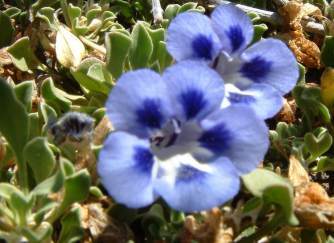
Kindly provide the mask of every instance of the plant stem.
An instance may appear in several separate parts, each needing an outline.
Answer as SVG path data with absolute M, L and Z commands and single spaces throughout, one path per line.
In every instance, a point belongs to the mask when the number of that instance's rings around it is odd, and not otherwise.
M 20 186 L 23 192 L 27 194 L 29 192 L 28 185 L 28 184 L 27 166 L 24 159 L 22 155 L 17 154 L 17 158 L 18 172 L 17 170 L 18 178 L 18 183 Z

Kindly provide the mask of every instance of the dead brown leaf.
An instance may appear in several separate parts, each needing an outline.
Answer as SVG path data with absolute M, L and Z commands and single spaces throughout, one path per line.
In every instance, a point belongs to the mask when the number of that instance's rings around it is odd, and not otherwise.
M 290 37 L 293 37 L 288 41 L 288 45 L 295 55 L 298 61 L 299 62 L 305 66 L 309 68 L 320 68 L 320 50 L 318 46 L 313 42 L 305 38 L 305 36 L 296 36 L 295 33 L 291 33 Z
M 289 100 L 284 99 L 284 102 L 283 107 L 280 111 L 277 116 L 277 119 L 280 121 L 282 121 L 290 124 L 291 123 L 295 122 L 296 118 L 295 115 L 296 109 L 296 105 L 295 100 L 287 101 Z
M 282 6 L 279 10 L 279 12 L 283 18 L 285 23 L 286 34 L 285 38 L 287 39 L 288 45 L 295 55 L 298 61 L 307 67 L 312 68 L 320 68 L 320 50 L 318 46 L 314 42 L 307 39 L 303 32 L 303 28 L 301 22 L 303 17 L 307 15 L 321 15 L 321 11 L 316 6 L 309 4 L 305 4 L 295 1 L 289 1 L 286 5 Z
M 302 229 L 301 227 L 297 227 L 285 226 L 283 228 L 278 231 L 275 235 L 275 237 L 287 243 L 299 243 L 301 242 L 301 238 L 300 236 Z
M 330 198 L 324 188 L 319 184 L 315 182 L 310 182 L 307 172 L 300 163 L 294 156 L 290 156 L 289 174 L 289 178 L 294 186 L 295 188 L 294 211 L 299 220 L 301 226 L 308 228 L 316 229 L 321 228 L 330 229 L 334 229 L 334 199 Z
M 88 204 L 79 206 L 81 210 L 82 220 L 82 226 L 86 232 L 86 236 L 84 242 L 87 243 L 93 242 L 97 242 L 104 243 L 102 242 L 111 243 L 125 243 L 134 238 L 133 237 L 132 233 L 128 227 L 124 223 L 117 222 L 110 217 L 105 211 L 100 203 L 90 203 Z
M 204 222 L 200 223 L 197 222 L 194 216 L 191 215 L 187 216 L 184 224 L 184 228 L 183 233 L 181 236 L 181 243 L 190 243 L 194 241 L 194 240 L 200 243 L 226 243 L 233 242 L 233 231 L 232 227 L 227 226 L 224 222 L 222 211 L 218 208 L 215 208 L 207 212 L 204 212 L 203 215 L 205 219 Z
M 104 116 L 94 130 L 93 139 L 93 143 L 96 145 L 101 145 L 103 142 L 105 138 L 113 129 L 112 125 L 107 116 Z
M 290 164 L 289 163 L 288 177 L 292 183 L 292 184 L 294 187 L 298 187 L 309 183 L 310 182 L 308 174 L 304 167 L 303 167 L 298 159 L 293 155 L 291 155 L 289 160 Z

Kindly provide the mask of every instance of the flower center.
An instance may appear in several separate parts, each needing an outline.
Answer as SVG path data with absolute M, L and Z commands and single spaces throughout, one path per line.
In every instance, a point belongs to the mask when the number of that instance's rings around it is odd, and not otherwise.
M 176 119 L 170 119 L 169 121 L 165 123 L 161 130 L 159 130 L 150 138 L 151 146 L 156 149 L 159 149 L 169 147 L 173 145 L 181 132 L 181 122 Z

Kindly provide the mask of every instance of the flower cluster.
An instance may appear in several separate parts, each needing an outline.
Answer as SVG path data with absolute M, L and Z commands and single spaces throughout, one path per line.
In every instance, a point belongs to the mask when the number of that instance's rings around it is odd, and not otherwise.
M 178 63 L 166 69 L 162 75 L 147 69 L 141 69 L 123 74 L 111 92 L 106 104 L 107 114 L 116 130 L 107 137 L 99 156 L 98 172 L 107 191 L 117 201 L 133 208 L 144 207 L 161 197 L 174 209 L 187 212 L 205 210 L 225 203 L 238 193 L 240 186 L 240 175 L 250 172 L 262 161 L 269 145 L 268 132 L 264 119 L 273 116 L 282 106 L 283 94 L 292 89 L 298 77 L 298 67 L 295 59 L 286 46 L 277 40 L 270 39 L 261 41 L 246 49 L 252 38 L 253 27 L 248 17 L 234 6 L 219 6 L 212 14 L 212 19 L 198 13 L 182 13 L 173 20 L 168 30 L 167 48 Z
M 239 189 L 239 175 L 253 170 L 263 158 L 268 146 L 268 131 L 264 121 L 258 118 L 248 107 L 230 106 L 224 109 L 220 109 L 221 103 L 224 97 L 224 82 L 218 73 L 197 62 L 185 61 L 174 65 L 166 70 L 162 76 L 152 71 L 146 69 L 129 72 L 121 76 L 111 93 L 106 105 L 107 113 L 117 131 L 109 135 L 100 154 L 98 172 L 104 185 L 110 194 L 119 202 L 131 207 L 142 207 L 151 204 L 156 198 L 161 196 L 170 206 L 178 210 L 187 211 L 195 211 L 207 209 L 223 203 L 235 196 Z
M 214 10 L 211 16 L 211 19 L 204 15 L 193 12 L 189 12 L 178 15 L 172 22 L 169 27 L 167 33 L 167 46 L 168 50 L 177 61 L 188 60 L 194 60 L 203 61 L 220 73 L 226 84 L 226 98 L 221 107 L 226 107 L 232 104 L 244 104 L 252 108 L 260 118 L 265 119 L 272 117 L 281 109 L 283 102 L 283 95 L 289 92 L 294 87 L 299 76 L 298 64 L 293 54 L 282 41 L 270 38 L 262 40 L 248 47 L 252 40 L 254 32 L 254 29 L 250 19 L 244 12 L 232 5 L 221 5 Z

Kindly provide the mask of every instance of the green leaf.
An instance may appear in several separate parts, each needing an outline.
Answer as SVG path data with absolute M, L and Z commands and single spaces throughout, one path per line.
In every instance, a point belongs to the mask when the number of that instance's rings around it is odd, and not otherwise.
M 254 197 L 250 199 L 244 204 L 242 212 L 245 214 L 250 213 L 262 206 L 263 203 L 261 199 L 257 197 Z
M 81 15 L 81 9 L 79 7 L 75 6 L 74 5 L 70 3 L 68 6 L 68 11 L 67 11 L 71 22 L 72 24 L 72 28 L 74 27 L 73 24 L 75 18 L 79 18 Z
M 198 4 L 198 3 L 193 2 L 189 2 L 184 4 L 178 9 L 177 14 L 179 14 L 193 9 L 197 9 L 196 8 Z
M 65 179 L 64 173 L 60 170 L 57 173 L 51 177 L 48 178 L 40 183 L 33 189 L 32 193 L 37 196 L 42 195 L 46 195 L 51 193 L 58 192 L 62 187 L 64 183 Z
M 124 223 L 131 224 L 137 217 L 137 211 L 139 210 L 132 208 L 127 208 L 125 205 L 116 203 L 115 205 L 114 203 L 109 211 L 109 213 L 112 217 L 121 222 L 126 222 Z
M 89 190 L 90 194 L 91 195 L 97 198 L 102 198 L 104 195 L 100 188 L 96 186 L 91 186 Z
M 312 133 L 306 133 L 304 137 L 305 145 L 308 151 L 310 152 L 311 156 L 310 160 L 315 160 L 315 159 L 323 154 L 328 151 L 332 144 L 332 137 L 326 129 L 316 136 Z
M 52 242 L 51 238 L 53 231 L 52 225 L 46 222 L 43 222 L 39 227 L 33 230 L 26 227 L 22 228 L 22 234 L 28 239 L 30 243 L 31 243 Z
M 160 69 L 160 71 L 162 71 L 167 67 L 171 65 L 173 61 L 173 59 L 169 53 L 168 52 L 166 48 L 166 43 L 162 41 L 160 43 L 159 41 L 159 46 L 157 52 L 159 53 L 157 53 Z
M 95 18 L 99 18 L 97 17 L 101 14 L 102 10 L 100 6 L 95 7 L 97 8 L 89 9 L 86 13 L 87 22 L 88 26 Z
M 330 236 L 328 236 L 328 238 L 326 242 L 327 243 L 334 243 L 334 238 L 333 238 Z
M 29 113 L 29 135 L 28 140 L 31 140 L 33 138 L 41 135 L 41 129 L 39 116 L 37 112 L 33 112 L 35 113 Z
M 127 35 L 121 32 L 117 31 L 113 31 L 106 35 L 105 45 L 107 50 L 107 68 L 108 70 L 113 76 L 116 79 L 123 73 L 124 69 L 125 62 L 128 55 L 131 43 L 131 38 Z
M 276 126 L 276 131 L 280 138 L 289 138 L 291 135 L 289 131 L 289 127 L 287 123 L 285 122 L 278 122 Z
M 43 8 L 42 8 L 37 12 L 36 17 L 41 19 L 45 21 L 48 25 L 51 28 L 56 30 L 57 26 L 57 19 L 55 17 L 55 13 L 54 15 L 55 10 L 53 8 L 49 7 L 45 7 Z
M 56 110 L 58 114 L 61 114 L 66 112 L 70 110 L 71 102 L 62 95 L 61 90 L 57 89 L 54 85 L 52 78 L 48 78 L 43 81 L 41 88 L 41 93 L 46 103 Z
M 38 225 L 42 223 L 48 214 L 58 206 L 58 203 L 55 202 L 50 199 L 49 200 L 45 194 L 44 196 L 39 202 L 41 206 L 36 210 L 38 211 L 34 211 L 33 216 L 33 218 L 36 224 Z
M 4 12 L 0 11 L 0 24 L 1 28 L 0 37 L 0 48 L 10 45 L 13 38 L 14 30 L 14 28 L 11 23 L 10 17 L 6 14 Z
M 141 22 L 137 22 L 132 31 L 131 35 L 132 39 L 132 43 L 131 43 L 129 56 L 130 58 L 130 62 L 133 69 L 144 68 L 142 67 L 147 67 L 149 66 L 149 62 L 153 52 L 153 45 L 152 40 L 148 32 L 145 27 L 145 23 Z
M 17 223 L 21 226 L 25 226 L 27 224 L 30 211 L 33 205 L 33 200 L 31 196 L 27 196 L 21 192 L 13 192 L 11 195 L 9 202 L 8 202 L 12 210 L 15 214 Z
M 81 62 L 81 64 L 75 69 L 71 69 L 72 74 L 75 79 L 81 86 L 90 91 L 100 92 L 107 95 L 109 94 L 111 87 L 112 78 L 110 74 L 105 67 L 103 62 L 95 58 L 88 58 Z
M 179 10 L 181 6 L 178 4 L 169 4 L 166 8 L 164 12 L 164 18 L 171 20 L 172 19 L 177 15 L 178 11 Z
M 324 157 L 320 157 L 320 158 L 317 164 L 316 170 L 320 172 L 321 171 L 334 171 L 334 158 L 325 157 L 324 155 Z
M 42 117 L 44 122 L 44 125 L 42 129 L 44 134 L 47 131 L 48 127 L 48 125 L 57 120 L 57 113 L 52 107 L 45 103 L 41 103 L 38 108 L 39 117 Z
M 74 208 L 66 215 L 62 218 L 61 223 L 62 227 L 58 242 L 59 243 L 75 243 L 80 241 L 83 236 L 84 231 L 81 227 L 81 220 L 80 209 L 78 208 Z
M 280 207 L 285 217 L 287 223 L 295 225 L 298 221 L 293 212 L 293 191 L 292 186 L 289 181 L 270 171 L 263 169 L 257 169 L 252 172 L 242 177 L 245 186 L 253 195 L 257 197 L 262 198 L 265 204 L 274 204 Z
M 40 182 L 44 180 L 49 177 L 55 168 L 56 162 L 52 151 L 48 145 L 47 139 L 44 137 L 37 137 L 32 140 L 28 142 L 24 149 L 24 156 L 33 172 L 36 182 Z
M 65 189 L 65 193 L 64 198 L 62 203 L 62 207 L 66 208 L 75 202 L 80 202 L 86 199 L 89 194 L 90 185 L 91 183 L 91 179 L 89 174 L 87 170 L 81 170 L 66 178 L 64 187 Z
M 66 177 L 69 176 L 73 175 L 75 171 L 75 168 L 72 162 L 67 159 L 63 157 L 61 157 L 60 160 L 60 166 L 63 173 Z
M 166 223 L 166 218 L 165 220 L 163 209 L 161 205 L 157 204 L 153 204 L 147 213 L 144 214 L 144 216 L 142 220 L 142 224 L 143 226 L 148 225 L 153 223 L 155 224 L 164 225 L 162 224 Z
M 12 45 L 8 48 L 8 52 L 10 55 L 14 65 L 20 70 L 24 72 L 31 72 L 39 67 L 41 67 L 41 65 L 39 61 L 35 55 L 31 47 L 29 38 L 27 37 L 22 37 L 22 38 L 18 40 Z
M 305 79 L 306 69 L 302 64 L 298 63 L 299 69 L 299 78 L 297 82 L 298 85 L 304 85 L 305 83 Z
M 83 35 L 87 33 L 88 29 L 89 28 L 85 25 L 81 25 L 80 20 L 81 12 L 81 8 L 73 5 L 70 3 L 68 6 L 67 10 L 69 18 L 71 23 L 72 29 L 77 35 Z
M 58 2 L 60 0 L 39 0 L 35 2 L 32 6 L 32 8 L 35 12 L 44 7 L 48 7 L 52 6 Z
M 26 108 L 27 112 L 29 112 L 31 111 L 32 103 L 32 97 L 34 82 L 32 81 L 24 81 L 15 86 L 14 88 L 16 96 Z
M 334 58 L 333 60 L 334 52 L 334 37 L 330 36 L 326 36 L 322 47 L 321 54 L 321 60 L 325 66 L 327 66 L 334 67 Z
M 16 7 L 9 7 L 9 8 L 3 11 L 3 13 L 4 13 L 11 18 L 16 18 L 22 11 L 22 10 Z
M 57 114 L 55 110 L 52 107 L 45 103 L 41 103 L 39 107 L 39 112 L 43 118 L 44 122 L 44 123 L 48 123 L 50 121 L 55 121 L 57 118 Z
M 0 78 L 0 105 L 1 109 L 0 124 L 0 132 L 6 139 L 13 149 L 16 155 L 19 168 L 19 181 L 21 186 L 25 187 L 26 185 L 25 166 L 23 158 L 23 150 L 26 143 L 28 139 L 29 120 L 28 115 L 24 107 L 20 101 L 16 97 L 14 91 L 6 82 L 6 81 Z
M 14 192 L 16 193 L 20 193 L 19 189 L 16 187 L 8 183 L 0 183 L 0 197 L 4 199 L 9 200 L 11 198 L 11 194 Z
M 254 25 L 254 34 L 253 38 L 252 43 L 254 43 L 260 40 L 265 32 L 268 30 L 268 26 L 265 24 L 257 24 L 259 25 Z
M 186 214 L 183 212 L 172 210 L 170 214 L 170 221 L 175 225 L 183 225 L 185 220 Z
M 331 116 L 329 111 L 327 107 L 323 104 L 322 105 L 321 91 L 319 87 L 307 87 L 300 85 L 299 85 L 295 87 L 293 91 L 293 95 L 296 101 L 298 107 L 303 110 L 306 116 L 312 121 L 318 121 L 320 116 L 325 123 L 329 123 L 331 119 Z M 311 124 L 308 125 L 311 126 Z
M 164 41 L 165 37 L 165 31 L 163 28 L 155 29 L 154 30 L 149 28 L 147 28 L 149 34 L 151 38 L 153 46 L 153 50 L 150 62 L 152 63 L 158 60 L 158 52 L 161 40 L 162 41 Z

